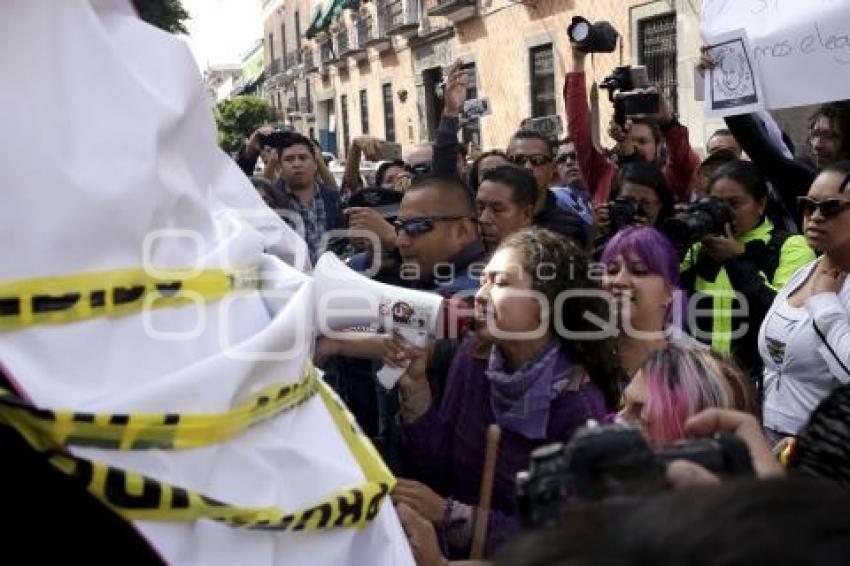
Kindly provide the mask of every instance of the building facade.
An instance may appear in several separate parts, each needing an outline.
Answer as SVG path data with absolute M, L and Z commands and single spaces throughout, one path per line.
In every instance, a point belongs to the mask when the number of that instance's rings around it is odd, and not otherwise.
M 613 53 L 589 56 L 586 72 L 603 146 L 613 143 L 604 133 L 613 111 L 604 90 L 593 88 L 619 64 L 646 64 L 651 80 L 663 85 L 681 121 L 690 127 L 692 145 L 698 149 L 723 121 L 708 119 L 694 96 L 694 68 L 700 48 L 698 4 L 689 0 L 450 0 L 261 0 L 264 8 L 264 59 L 265 95 L 284 125 L 319 140 L 324 148 L 344 158 L 353 137 L 366 134 L 400 143 L 407 150 L 433 139 L 443 105 L 437 87 L 455 60 L 468 67 L 471 79 L 469 96 L 489 98 L 492 114 L 464 126 L 461 136 L 485 149 L 503 148 L 524 119 L 557 114 L 566 123 L 562 90 L 564 77 L 571 65 L 570 45 L 566 32 L 573 16 L 609 21 L 621 33 L 622 47 Z

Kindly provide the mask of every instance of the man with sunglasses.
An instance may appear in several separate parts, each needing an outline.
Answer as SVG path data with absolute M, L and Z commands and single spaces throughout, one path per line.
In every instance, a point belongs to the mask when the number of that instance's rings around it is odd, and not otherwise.
M 575 241 L 584 248 L 590 242 L 590 228 L 578 214 L 559 205 L 555 196 L 550 187 L 556 176 L 556 171 L 551 144 L 542 134 L 532 130 L 520 130 L 513 135 L 507 149 L 508 159 L 516 166 L 523 168 L 534 177 L 537 187 L 537 194 L 535 202 L 533 225 L 551 230 Z
M 396 244 L 403 260 L 401 278 L 414 288 L 433 290 L 447 296 L 460 291 L 478 289 L 478 274 L 472 266 L 485 260 L 485 251 L 479 236 L 475 206 L 466 187 L 457 180 L 429 177 L 414 183 L 405 194 L 401 202 L 398 216 L 394 224 L 397 232 Z

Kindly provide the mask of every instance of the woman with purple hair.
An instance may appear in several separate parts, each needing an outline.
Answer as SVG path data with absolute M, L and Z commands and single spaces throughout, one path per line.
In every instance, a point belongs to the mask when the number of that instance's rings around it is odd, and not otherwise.
M 700 347 L 699 343 L 686 334 L 682 329 L 685 321 L 686 301 L 679 287 L 679 261 L 677 253 L 667 238 L 654 228 L 633 226 L 621 230 L 606 245 L 600 258 L 605 268 L 603 287 L 611 293 L 617 313 L 618 329 L 616 344 L 620 366 L 628 377 L 632 377 L 641 365 L 647 354 L 670 343 L 691 347 Z

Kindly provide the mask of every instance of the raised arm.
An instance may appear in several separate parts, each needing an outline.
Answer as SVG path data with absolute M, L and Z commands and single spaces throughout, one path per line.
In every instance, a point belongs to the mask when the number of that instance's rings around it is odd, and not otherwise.
M 587 98 L 585 74 L 584 70 L 586 54 L 573 46 L 572 55 L 572 71 L 567 74 L 565 81 L 564 94 L 567 118 L 568 132 L 575 145 L 580 170 L 590 193 L 593 204 L 600 204 L 609 201 L 611 178 L 616 167 L 605 158 L 594 146 L 591 135 L 590 110 Z

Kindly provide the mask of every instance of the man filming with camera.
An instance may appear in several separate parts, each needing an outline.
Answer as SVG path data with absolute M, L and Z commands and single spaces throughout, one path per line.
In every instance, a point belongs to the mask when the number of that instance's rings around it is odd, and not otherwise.
M 688 202 L 692 177 L 699 164 L 699 159 L 689 144 L 687 128 L 678 122 L 663 94 L 657 86 L 641 89 L 634 79 L 640 69 L 631 67 L 619 67 L 600 85 L 609 90 L 609 97 L 615 105 L 615 117 L 609 128 L 609 134 L 617 143 L 618 164 L 611 162 L 595 147 L 591 138 L 591 114 L 586 95 L 585 62 L 588 53 L 611 52 L 616 48 L 617 32 L 606 22 L 591 24 L 582 18 L 575 18 L 569 30 L 572 52 L 572 71 L 567 74 L 564 89 L 569 137 L 574 141 L 580 169 L 595 206 L 610 202 L 617 175 L 618 166 L 638 159 L 662 168 L 671 191 L 679 201 Z

